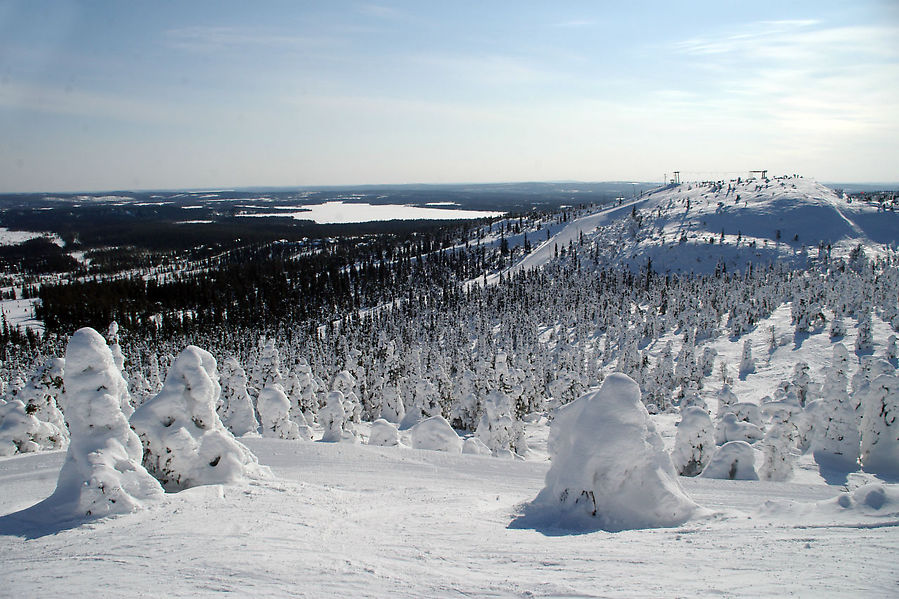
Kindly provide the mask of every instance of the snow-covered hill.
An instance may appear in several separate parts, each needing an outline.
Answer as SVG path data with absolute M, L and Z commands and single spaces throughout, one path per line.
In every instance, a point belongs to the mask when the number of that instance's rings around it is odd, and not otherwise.
M 644 268 L 650 259 L 655 271 L 710 272 L 722 263 L 731 269 L 744 269 L 748 263 L 790 262 L 803 267 L 809 255 L 817 256 L 820 247 L 833 256 L 845 256 L 860 243 L 870 255 L 880 255 L 886 247 L 895 247 L 899 238 L 899 213 L 851 199 L 811 180 L 796 177 L 725 182 L 685 183 L 661 188 L 645 195 L 643 199 L 625 207 L 608 210 L 576 220 L 532 253 L 537 258 L 546 258 L 547 252 L 580 241 L 579 234 L 584 231 L 587 242 L 595 242 L 602 258 L 636 268 Z M 521 262 L 524 267 L 534 266 L 542 261 L 528 256 Z

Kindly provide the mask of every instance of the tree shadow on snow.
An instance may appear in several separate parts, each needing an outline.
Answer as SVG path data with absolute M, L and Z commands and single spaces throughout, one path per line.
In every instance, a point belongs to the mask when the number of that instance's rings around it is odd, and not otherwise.
M 848 476 L 851 473 L 843 469 L 833 468 L 818 464 L 819 475 L 823 478 L 828 485 L 840 486 L 844 486 L 848 484 Z
M 793 351 L 798 351 L 802 346 L 805 340 L 806 340 L 810 337 L 811 333 L 807 331 L 798 331 L 794 332 L 793 339 Z
M 52 535 L 68 530 L 74 529 L 98 519 L 93 517 L 60 519 L 53 517 L 53 510 L 47 504 L 46 500 L 31 507 L 9 514 L 0 517 L 0 535 L 15 536 L 30 540 Z
M 533 530 L 548 537 L 571 536 L 603 532 L 615 533 L 630 529 L 626 527 L 604 526 L 605 522 L 600 518 L 574 517 L 570 514 L 563 514 L 555 510 L 551 510 L 528 503 L 518 506 L 518 512 L 508 525 L 506 529 L 516 529 Z

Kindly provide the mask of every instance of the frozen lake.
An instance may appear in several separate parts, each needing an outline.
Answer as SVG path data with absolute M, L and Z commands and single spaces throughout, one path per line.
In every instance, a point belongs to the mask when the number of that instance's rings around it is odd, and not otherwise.
M 300 220 L 311 220 L 320 224 L 354 223 L 395 220 L 452 220 L 486 218 L 503 216 L 504 212 L 492 211 L 464 210 L 391 204 L 379 205 L 364 203 L 348 203 L 341 201 L 329 201 L 322 204 L 282 208 L 275 212 L 248 214 L 243 216 L 262 217 L 290 217 Z

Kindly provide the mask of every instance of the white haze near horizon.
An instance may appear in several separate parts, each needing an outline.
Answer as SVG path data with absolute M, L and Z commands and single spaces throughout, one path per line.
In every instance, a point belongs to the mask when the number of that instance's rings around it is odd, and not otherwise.
M 329 201 L 322 204 L 298 206 L 296 211 L 285 211 L 240 215 L 247 217 L 291 217 L 298 220 L 311 220 L 319 224 L 339 224 L 397 220 L 463 220 L 504 216 L 505 212 L 493 211 L 463 210 L 393 204 L 375 205 L 367 203 L 346 203 L 342 201 Z

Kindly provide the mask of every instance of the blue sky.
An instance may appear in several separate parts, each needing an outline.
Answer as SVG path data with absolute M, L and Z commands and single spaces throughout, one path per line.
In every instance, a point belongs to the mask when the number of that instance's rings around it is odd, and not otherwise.
M 264 2 L 14 1 L 0 0 L 0 192 L 339 184 L 551 180 L 659 180 L 675 168 L 698 177 L 760 168 L 838 181 L 896 181 L 899 177 L 899 4 L 890 0 L 862 2 L 501 2 Z

